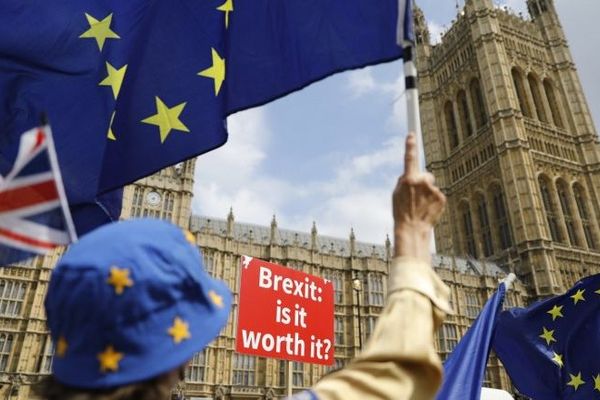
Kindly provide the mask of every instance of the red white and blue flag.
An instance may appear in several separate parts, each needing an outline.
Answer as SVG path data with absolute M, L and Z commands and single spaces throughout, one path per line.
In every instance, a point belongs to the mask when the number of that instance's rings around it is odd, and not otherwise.
M 4 177 L 0 176 L 0 267 L 35 254 L 45 254 L 57 247 L 77 240 L 67 202 L 57 161 L 50 128 L 46 126 L 33 129 L 23 134 L 20 139 L 19 149 L 11 171 Z

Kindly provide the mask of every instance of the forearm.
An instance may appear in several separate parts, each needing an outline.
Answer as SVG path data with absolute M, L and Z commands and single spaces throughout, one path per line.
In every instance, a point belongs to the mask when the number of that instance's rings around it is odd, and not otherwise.
M 325 378 L 316 385 L 314 390 L 319 400 L 418 399 L 426 399 L 433 398 L 441 382 L 442 365 L 433 345 L 435 330 L 439 327 L 448 308 L 447 298 L 448 290 L 434 273 L 428 265 L 414 260 L 396 259 L 390 277 L 390 291 L 387 303 L 378 321 L 376 328 L 363 353 L 344 369 Z

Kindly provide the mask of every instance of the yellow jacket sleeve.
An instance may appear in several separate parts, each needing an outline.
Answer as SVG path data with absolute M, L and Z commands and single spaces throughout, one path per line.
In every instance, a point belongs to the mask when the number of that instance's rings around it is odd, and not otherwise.
M 435 273 L 429 265 L 413 259 L 397 258 L 393 262 L 390 274 L 388 299 L 372 335 L 361 354 L 343 369 L 325 377 L 314 386 L 313 391 L 319 400 L 378 400 L 433 399 L 441 384 L 442 374 L 442 364 L 434 348 L 434 333 L 440 326 L 446 313 L 451 312 L 448 302 L 449 290 Z

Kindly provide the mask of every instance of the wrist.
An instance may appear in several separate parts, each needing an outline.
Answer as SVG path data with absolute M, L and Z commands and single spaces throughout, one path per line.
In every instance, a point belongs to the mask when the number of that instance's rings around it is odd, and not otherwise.
M 411 257 L 430 264 L 431 262 L 430 242 L 431 238 L 431 227 L 422 226 L 418 227 L 413 226 L 409 227 L 405 226 L 395 226 L 394 245 L 394 257 Z

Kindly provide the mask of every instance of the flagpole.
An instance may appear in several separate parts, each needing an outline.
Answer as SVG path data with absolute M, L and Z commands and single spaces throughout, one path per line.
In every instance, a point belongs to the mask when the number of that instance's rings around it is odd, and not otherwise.
M 56 179 L 56 187 L 59 195 L 59 199 L 62 211 L 63 211 L 66 227 L 72 242 L 77 242 L 78 238 L 73 222 L 63 184 L 63 182 L 57 157 L 54 143 L 51 128 L 44 114 L 42 120 L 43 129 L 45 133 L 48 144 L 48 152 L 50 164 Z
M 419 103 L 419 94 L 417 84 L 417 76 L 418 74 L 415 62 L 416 54 L 416 49 L 413 43 L 409 41 L 404 41 L 403 46 L 403 54 L 406 96 L 407 102 L 408 133 L 414 133 L 417 141 L 417 147 L 420 153 L 423 144 Z M 424 168 L 421 161 L 421 157 L 419 157 L 419 164 L 422 171 Z

